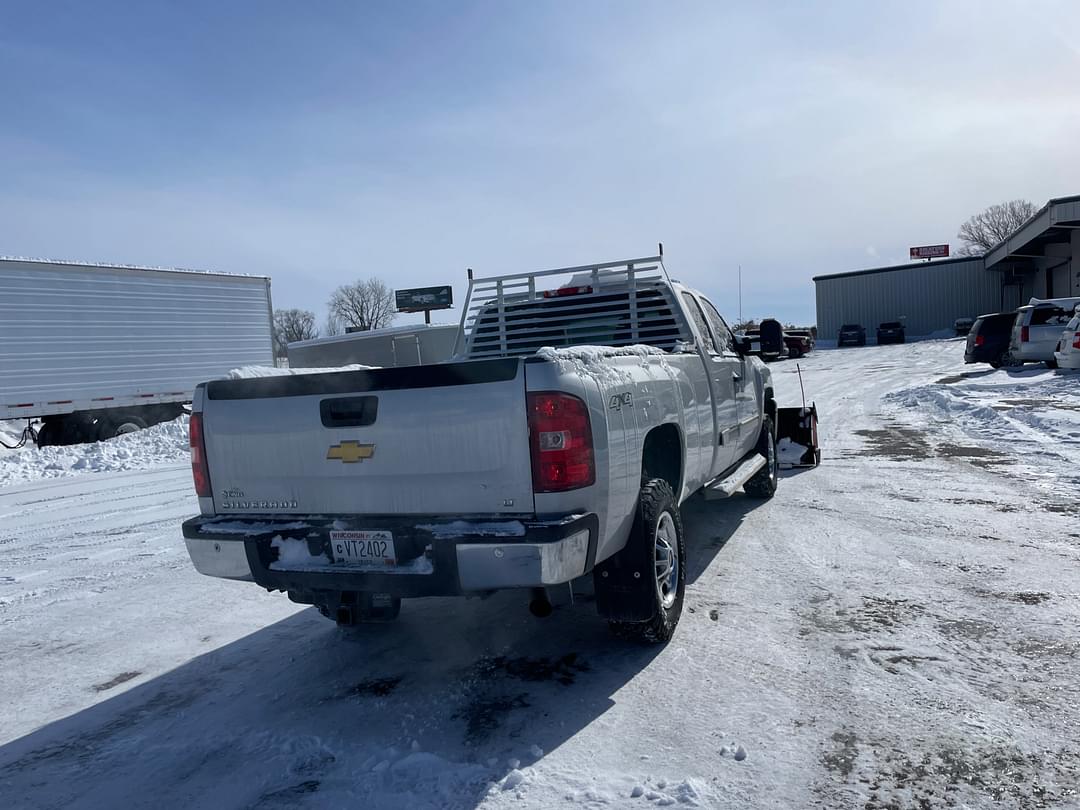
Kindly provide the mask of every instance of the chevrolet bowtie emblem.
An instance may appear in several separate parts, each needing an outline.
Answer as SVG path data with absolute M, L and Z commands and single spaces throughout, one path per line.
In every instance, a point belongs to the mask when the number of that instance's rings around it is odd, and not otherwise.
M 373 457 L 375 449 L 375 444 L 362 444 L 353 440 L 346 440 L 330 447 L 326 456 L 326 460 L 339 460 L 345 463 L 356 463 Z

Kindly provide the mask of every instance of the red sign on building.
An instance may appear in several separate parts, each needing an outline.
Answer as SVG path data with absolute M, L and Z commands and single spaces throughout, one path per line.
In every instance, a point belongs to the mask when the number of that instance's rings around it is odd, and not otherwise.
M 909 248 L 910 254 L 910 260 L 921 259 L 944 258 L 949 256 L 949 244 L 937 245 L 913 247 Z

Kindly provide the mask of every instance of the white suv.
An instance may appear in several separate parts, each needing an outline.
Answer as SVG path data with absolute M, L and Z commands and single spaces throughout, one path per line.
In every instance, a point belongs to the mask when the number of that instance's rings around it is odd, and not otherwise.
M 1040 300 L 1032 298 L 1029 304 L 1017 309 L 1010 346 L 1010 353 L 1014 363 L 1044 362 L 1051 367 L 1056 365 L 1055 350 L 1075 309 L 1080 303 L 1080 298 L 1069 298 Z
M 1077 306 L 1074 316 L 1068 323 L 1059 342 L 1058 349 L 1055 353 L 1055 359 L 1058 366 L 1062 368 L 1073 369 L 1080 369 L 1080 306 Z

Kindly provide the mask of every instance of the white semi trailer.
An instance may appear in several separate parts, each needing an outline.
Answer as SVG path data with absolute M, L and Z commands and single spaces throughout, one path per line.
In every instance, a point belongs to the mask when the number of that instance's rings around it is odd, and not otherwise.
M 40 420 L 35 434 L 39 446 L 97 441 L 178 417 L 191 400 L 196 385 L 244 365 L 273 365 L 271 281 L 265 277 L 169 269 L 0 258 L 0 420 Z

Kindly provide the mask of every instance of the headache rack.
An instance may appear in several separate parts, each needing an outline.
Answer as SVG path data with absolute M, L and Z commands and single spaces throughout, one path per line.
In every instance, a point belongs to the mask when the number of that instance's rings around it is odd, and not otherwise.
M 457 358 L 481 358 L 531 355 L 544 346 L 561 347 L 587 345 L 624 346 L 646 344 L 672 352 L 678 342 L 689 340 L 689 332 L 672 297 L 670 282 L 660 256 L 656 256 L 486 278 L 471 278 L 454 353 Z

